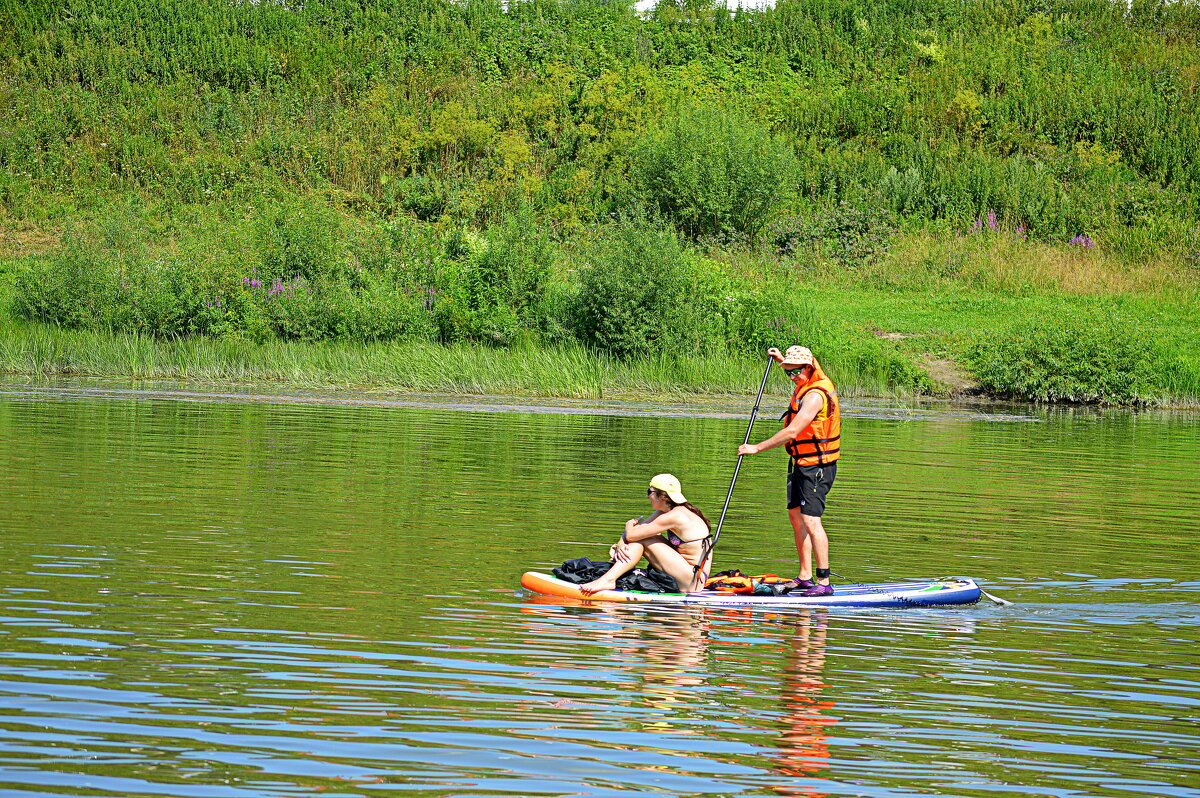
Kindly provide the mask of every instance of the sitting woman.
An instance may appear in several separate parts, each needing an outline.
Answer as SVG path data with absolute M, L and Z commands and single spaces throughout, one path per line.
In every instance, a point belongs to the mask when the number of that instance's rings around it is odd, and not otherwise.
M 634 569 L 644 555 L 652 567 L 668 574 L 675 579 L 680 592 L 695 592 L 703 588 L 711 562 L 709 547 L 705 543 L 711 536 L 711 525 L 699 509 L 687 501 L 682 492 L 678 479 L 669 474 L 659 474 L 649 482 L 648 497 L 654 512 L 643 518 L 630 519 L 620 540 L 609 549 L 614 564 L 604 576 L 579 586 L 585 594 L 614 588 L 619 577 Z

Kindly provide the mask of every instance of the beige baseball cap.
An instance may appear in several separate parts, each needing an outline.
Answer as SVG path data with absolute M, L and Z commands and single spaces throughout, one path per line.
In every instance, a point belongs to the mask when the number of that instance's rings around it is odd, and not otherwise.
M 681 504 L 687 501 L 684 495 L 682 494 L 680 481 L 674 476 L 668 473 L 655 475 L 651 480 L 649 486 L 667 494 L 676 503 Z

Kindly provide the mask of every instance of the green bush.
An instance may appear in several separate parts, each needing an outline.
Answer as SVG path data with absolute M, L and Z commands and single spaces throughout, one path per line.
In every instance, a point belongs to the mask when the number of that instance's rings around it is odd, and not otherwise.
M 766 238 L 775 251 L 784 256 L 791 256 L 804 249 L 815 250 L 844 268 L 856 268 L 871 263 L 887 252 L 896 230 L 896 220 L 891 212 L 883 208 L 853 205 L 847 202 L 841 202 L 835 206 L 817 208 L 805 213 L 784 216 L 772 222 L 766 232 Z
M 1158 391 L 1151 332 L 1131 317 L 1066 310 L 1063 314 L 1017 325 L 1007 330 L 985 334 L 967 349 L 964 360 L 973 368 L 982 388 L 997 395 L 1040 401 L 1064 401 L 1086 403 L 1140 404 L 1152 401 Z
M 298 277 L 288 281 L 276 279 L 266 286 L 253 279 L 243 287 L 243 301 L 248 305 L 245 315 L 235 327 L 254 337 L 266 336 L 299 340 L 339 339 L 360 342 L 406 339 L 432 340 L 437 330 L 424 294 L 397 285 L 386 276 L 365 272 L 357 277 L 316 286 L 310 285 Z
M 505 345 L 515 342 L 521 335 L 534 332 L 544 325 L 544 291 L 551 278 L 553 249 L 544 231 L 539 229 L 531 213 L 524 209 L 481 235 L 465 229 L 456 232 L 447 244 L 451 261 L 437 280 L 444 295 L 438 305 L 438 319 L 443 339 L 451 341 L 466 340 Z
M 222 331 L 222 322 L 241 311 L 232 279 L 201 267 L 179 255 L 148 257 L 139 253 L 126 254 L 85 245 L 72 236 L 58 254 L 43 259 L 20 274 L 15 291 L 15 312 L 28 319 L 56 323 L 71 328 L 133 331 L 163 337 Z
M 649 203 L 689 237 L 723 240 L 747 240 L 757 235 L 798 173 L 798 161 L 790 145 L 747 117 L 718 110 L 686 109 L 677 116 L 668 119 L 637 146 L 632 153 L 633 173 Z
M 22 317 L 75 328 L 131 331 L 164 338 L 201 334 L 257 340 L 276 338 L 305 340 L 340 339 L 363 341 L 435 337 L 435 324 L 428 295 L 404 282 L 401 274 L 381 269 L 348 270 L 339 276 L 310 280 L 299 274 L 284 277 L 268 275 L 264 267 L 234 261 L 237 251 L 213 258 L 200 251 L 204 242 L 193 242 L 181 252 L 149 256 L 116 231 L 89 245 L 80 234 L 69 236 L 60 251 L 19 272 L 14 289 L 14 311 Z M 228 242 L 206 243 L 222 251 Z M 115 230 L 122 226 L 116 218 L 107 225 Z M 264 260 L 278 270 L 279 261 Z
M 349 267 L 347 255 L 340 243 L 341 222 L 328 208 L 309 199 L 305 200 L 298 198 L 293 201 L 256 210 L 253 226 L 255 239 L 259 250 L 259 263 L 264 274 L 271 278 L 291 279 L 297 277 L 313 283 L 342 276 Z
M 767 286 L 756 291 L 727 298 L 721 305 L 720 313 L 727 321 L 725 332 L 726 342 L 731 350 L 755 354 L 765 353 L 766 349 L 773 346 L 782 349 L 800 343 L 818 351 L 827 336 L 823 320 L 810 302 L 795 293 L 795 289 L 773 291 Z
M 622 219 L 613 223 L 585 256 L 585 262 L 579 273 L 580 285 L 575 314 L 577 334 L 582 341 L 621 358 L 642 357 L 663 352 L 669 355 L 702 351 L 705 347 L 721 342 L 720 321 L 711 295 L 699 284 L 696 265 L 670 229 L 639 219 Z

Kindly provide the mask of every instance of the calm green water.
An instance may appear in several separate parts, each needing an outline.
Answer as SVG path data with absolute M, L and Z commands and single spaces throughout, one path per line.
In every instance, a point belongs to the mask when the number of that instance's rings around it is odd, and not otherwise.
M 1200 434 L 1196 418 L 1079 412 L 1039 417 L 861 409 L 845 422 L 846 450 L 827 517 L 837 572 L 856 580 L 968 574 L 1017 604 L 944 610 L 743 612 L 585 606 L 527 596 L 517 588 L 520 573 L 581 555 L 601 556 L 625 519 L 645 511 L 645 481 L 660 470 L 676 472 L 693 502 L 717 516 L 746 422 L 708 407 L 703 417 L 536 412 L 328 403 L 277 403 L 0 385 L 0 793 L 6 796 L 743 796 L 1200 796 L 1200 522 Z M 717 566 L 787 573 L 795 566 L 782 502 L 783 456 L 777 452 L 746 460 L 722 538 Z

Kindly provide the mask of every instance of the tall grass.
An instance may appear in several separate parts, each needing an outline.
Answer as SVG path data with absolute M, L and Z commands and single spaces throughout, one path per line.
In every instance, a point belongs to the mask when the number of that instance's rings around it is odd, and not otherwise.
M 765 360 L 752 356 L 739 357 L 717 352 L 621 359 L 575 344 L 497 349 L 475 344 L 439 344 L 417 341 L 366 344 L 273 341 L 256 345 L 197 336 L 168 340 L 132 333 L 64 329 L 54 325 L 20 322 L 0 319 L 0 372 L 29 375 L 104 375 L 140 379 L 185 380 L 202 383 L 273 383 L 289 387 L 351 387 L 365 390 L 537 396 L 589 399 L 648 396 L 695 398 L 714 395 L 746 395 L 755 392 Z M 906 395 L 915 387 L 896 378 L 913 376 L 892 351 L 869 341 L 831 353 L 824 362 L 846 396 Z M 772 393 L 785 393 L 789 388 L 781 378 L 770 383 Z

